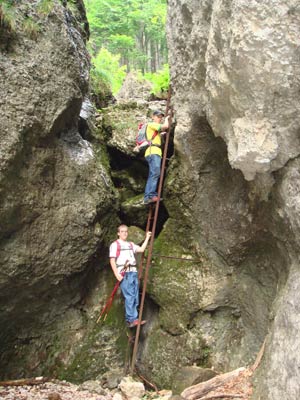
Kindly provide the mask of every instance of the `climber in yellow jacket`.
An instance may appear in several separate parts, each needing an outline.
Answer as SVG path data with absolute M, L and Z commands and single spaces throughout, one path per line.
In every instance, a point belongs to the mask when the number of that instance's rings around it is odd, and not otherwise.
M 161 147 L 161 137 L 169 127 L 169 116 L 166 117 L 164 123 L 161 122 L 164 116 L 163 112 L 159 110 L 155 110 L 152 114 L 152 118 L 153 122 L 147 124 L 146 137 L 150 144 L 147 149 L 145 153 L 145 157 L 149 167 L 148 177 L 145 189 L 144 198 L 144 203 L 147 204 L 158 201 L 157 192 L 157 186 L 160 175 L 161 169 L 162 150 Z M 138 146 L 134 149 L 137 150 Z

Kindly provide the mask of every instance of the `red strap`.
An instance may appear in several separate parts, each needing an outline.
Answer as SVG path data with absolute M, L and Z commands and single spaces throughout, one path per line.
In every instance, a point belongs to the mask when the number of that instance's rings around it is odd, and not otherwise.
M 116 254 L 116 259 L 120 256 L 121 248 L 121 246 L 118 240 L 116 240 L 117 249 Z
M 158 135 L 159 132 L 157 131 L 156 130 L 153 134 L 151 139 L 149 140 L 152 142 L 154 138 Z
M 116 242 L 117 247 L 116 256 L 116 260 L 120 255 L 121 249 L 121 245 L 119 241 L 119 240 L 114 241 Z M 134 251 L 133 242 L 129 242 L 130 247 L 133 253 L 134 253 Z

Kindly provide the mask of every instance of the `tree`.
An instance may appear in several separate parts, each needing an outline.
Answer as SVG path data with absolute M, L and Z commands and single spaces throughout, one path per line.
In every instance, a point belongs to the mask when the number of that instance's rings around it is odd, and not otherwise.
M 120 67 L 119 63 L 120 59 L 120 55 L 114 55 L 110 53 L 107 49 L 103 48 L 97 53 L 96 57 L 92 57 L 92 62 L 93 66 L 91 72 L 91 77 L 92 83 L 96 92 L 97 92 L 97 86 L 100 85 L 105 84 L 111 87 L 113 93 L 115 93 L 119 90 L 126 75 L 126 66 L 122 66 Z
M 120 61 L 121 65 L 126 65 L 128 71 L 131 69 L 140 69 L 143 73 L 147 71 L 156 72 L 161 66 L 167 62 L 167 50 L 165 34 L 166 8 L 166 0 L 85 0 L 86 8 L 92 36 L 95 54 L 102 48 L 105 48 L 113 54 L 121 54 Z

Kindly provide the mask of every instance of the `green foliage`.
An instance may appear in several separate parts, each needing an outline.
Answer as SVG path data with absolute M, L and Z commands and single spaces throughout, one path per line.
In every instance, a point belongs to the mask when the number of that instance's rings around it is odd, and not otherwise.
M 168 91 L 170 79 L 169 72 L 169 68 L 168 64 L 164 64 L 163 69 L 155 73 L 149 73 L 145 74 L 145 78 L 151 82 L 153 86 L 152 90 L 151 92 L 158 97 L 164 97 Z
M 1 0 L 0 3 L 0 29 L 5 29 L 8 31 L 15 31 L 17 24 L 17 16 L 15 8 L 12 1 Z
M 0 0 L 0 30 L 6 30 L 7 32 L 14 33 L 17 31 L 17 28 L 24 31 L 24 33 L 32 39 L 36 40 L 38 35 L 40 31 L 39 21 L 43 16 L 47 16 L 52 10 L 54 6 L 53 0 L 40 0 L 35 4 L 27 4 L 25 11 L 18 13 L 18 7 L 19 3 L 14 0 Z M 9 40 L 9 37 L 5 38 Z M 26 15 L 24 18 L 24 14 Z
M 167 59 L 167 50 L 165 32 L 166 10 L 166 0 L 99 0 L 85 0 L 86 10 L 95 49 L 95 52 L 104 47 L 113 54 L 120 54 L 120 63 L 127 66 L 127 71 L 132 69 L 155 72 Z
M 126 75 L 126 67 L 124 66 L 120 67 L 119 64 L 120 59 L 120 55 L 114 55 L 104 48 L 102 48 L 92 60 L 93 67 L 91 71 L 91 80 L 93 87 L 97 90 L 97 85 L 109 85 L 111 88 L 113 93 L 115 93 L 119 90 Z
M 85 4 L 91 33 L 91 39 L 89 48 L 94 66 L 91 79 L 93 85 L 101 80 L 111 86 L 114 94 L 118 91 L 125 76 L 125 66 L 127 72 L 134 70 L 142 73 L 148 72 L 147 79 L 153 83 L 153 93 L 158 96 L 164 96 L 169 84 L 169 75 L 167 63 L 167 49 L 165 33 L 166 11 L 166 0 L 85 0 Z
M 134 50 L 135 44 L 134 38 L 131 37 L 127 35 L 121 34 L 112 34 L 114 35 L 110 35 L 109 39 L 111 43 L 109 47 L 113 51 L 116 55 L 116 53 L 125 54 L 126 52 Z
M 110 91 L 111 91 L 110 78 L 108 74 L 104 71 L 100 71 L 95 68 L 95 66 L 92 66 L 90 73 L 90 79 L 91 87 L 93 92 L 98 95 L 102 93 L 104 94 Z
M 37 12 L 42 15 L 48 15 L 52 10 L 54 6 L 53 0 L 40 0 L 37 5 Z
M 39 32 L 40 30 L 40 28 L 37 22 L 36 22 L 32 19 L 34 18 L 28 17 L 24 20 L 23 24 L 23 28 L 25 32 L 31 39 L 36 40 Z

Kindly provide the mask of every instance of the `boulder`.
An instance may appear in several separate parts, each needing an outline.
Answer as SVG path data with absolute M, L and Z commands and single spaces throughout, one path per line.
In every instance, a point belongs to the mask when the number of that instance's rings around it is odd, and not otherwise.
M 78 386 L 78 390 L 84 390 L 104 396 L 107 394 L 106 392 L 99 381 L 94 380 L 90 380 L 84 382 Z M 104 397 L 103 397 L 103 400 L 106 398 Z
M 181 394 L 185 388 L 192 386 L 198 383 L 206 381 L 212 378 L 218 374 L 212 370 L 207 368 L 203 368 L 195 366 L 187 366 L 179 369 L 174 376 L 174 381 L 172 387 L 172 392 L 176 395 Z
M 145 104 L 149 100 L 150 94 L 152 87 L 151 83 L 142 77 L 138 77 L 138 75 L 134 72 L 129 72 L 126 77 L 119 92 L 117 93 L 116 98 L 118 102 L 124 102 L 133 101 L 138 103 Z
M 115 369 L 113 369 L 106 372 L 106 373 L 101 376 L 101 384 L 104 388 L 113 389 L 117 388 L 122 379 L 124 375 L 124 374 L 121 370 Z
M 126 397 L 129 400 L 137 400 L 142 398 L 145 393 L 145 389 L 143 384 L 142 382 L 138 382 L 133 380 L 132 377 L 127 377 L 123 378 L 119 385 L 119 387 L 122 392 Z

